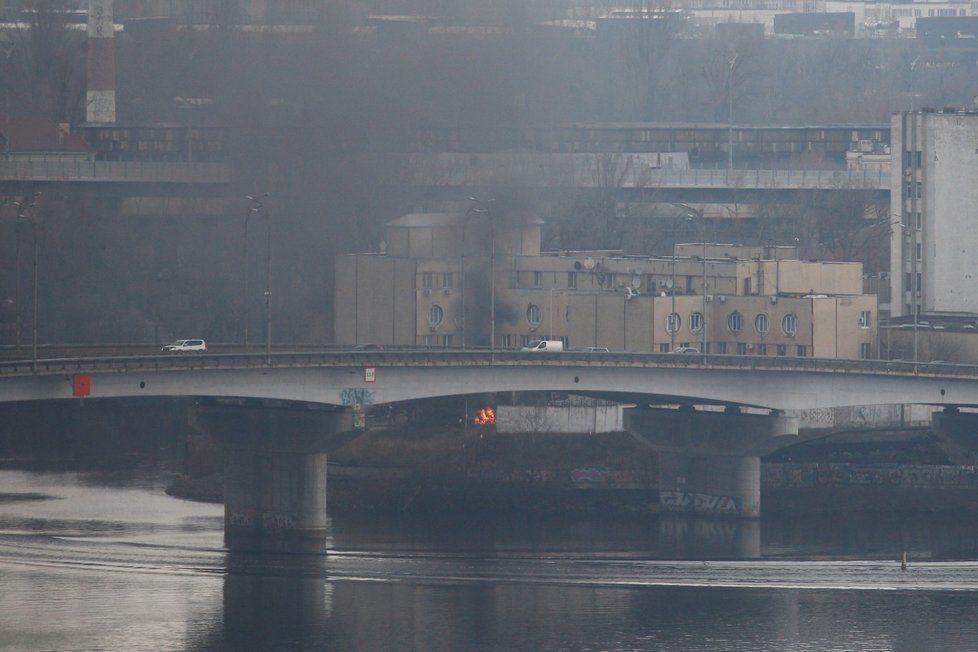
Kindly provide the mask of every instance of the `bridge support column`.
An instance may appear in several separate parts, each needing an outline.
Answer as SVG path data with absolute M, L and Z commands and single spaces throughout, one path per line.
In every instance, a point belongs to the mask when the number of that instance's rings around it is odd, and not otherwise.
M 938 412 L 931 413 L 931 427 L 941 444 L 943 450 L 953 464 L 970 465 L 978 463 L 978 413 L 972 412 L 961 412 L 956 408 L 950 407 Z
M 681 513 L 754 518 L 760 517 L 760 457 L 797 440 L 798 419 L 776 415 L 743 414 L 738 411 L 715 412 L 686 409 L 632 408 L 625 411 L 626 428 L 637 438 L 659 453 L 659 489 L 661 506 L 665 511 Z
M 206 431 L 220 443 L 224 451 L 225 546 L 235 551 L 324 552 L 326 536 L 326 505 L 327 453 L 340 447 L 353 437 L 353 413 L 344 409 L 326 410 L 291 406 L 237 406 L 206 404 L 194 407 L 191 418 L 193 425 Z

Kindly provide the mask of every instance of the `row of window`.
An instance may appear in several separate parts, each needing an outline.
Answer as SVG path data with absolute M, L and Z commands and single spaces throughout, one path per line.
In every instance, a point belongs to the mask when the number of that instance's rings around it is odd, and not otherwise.
M 788 313 L 781 318 L 781 331 L 790 338 L 797 334 L 798 324 L 797 316 L 793 313 Z M 741 333 L 744 328 L 744 316 L 736 310 L 727 316 L 727 328 L 734 335 Z M 753 325 L 756 333 L 760 335 L 767 335 L 770 331 L 769 316 L 765 313 L 760 313 L 755 316 Z M 666 316 L 665 329 L 671 336 L 679 332 L 682 326 L 682 317 L 676 313 L 672 313 Z M 689 317 L 687 326 L 690 333 L 696 334 L 701 333 L 704 325 L 704 318 L 701 312 L 694 312 Z
M 436 280 L 440 280 L 441 284 L 440 287 L 446 289 L 450 289 L 454 287 L 454 276 L 452 272 L 437 273 L 435 272 L 422 272 L 422 288 L 429 290 L 436 288 Z
M 769 348 L 767 344 L 761 343 L 753 344 L 741 342 L 736 342 L 734 349 L 737 355 L 769 355 Z M 792 354 L 798 357 L 807 357 L 809 348 L 805 345 L 796 345 L 778 344 L 770 347 L 774 355 L 785 356 Z M 504 348 L 513 348 L 527 346 L 533 337 L 529 335 L 514 335 L 506 334 L 501 336 L 499 344 Z M 449 347 L 453 345 L 453 337 L 450 333 L 439 335 L 424 335 L 421 342 L 425 346 L 436 346 Z M 861 343 L 860 357 L 869 360 L 872 356 L 872 348 L 870 343 Z M 728 342 L 715 342 L 713 346 L 715 354 L 728 354 Z M 659 348 L 660 352 L 668 353 L 672 350 L 670 343 L 662 343 Z M 563 342 L 565 349 L 569 349 L 569 341 L 567 337 L 560 337 L 559 340 Z M 704 353 L 711 354 L 711 344 L 707 343 Z M 690 343 L 683 342 L 680 346 L 690 346 Z
M 789 313 L 782 316 L 781 323 L 781 330 L 787 336 L 792 337 L 797 334 L 798 326 L 798 317 L 793 313 Z M 434 304 L 428 307 L 427 319 L 430 326 L 437 327 L 443 323 L 445 315 L 444 310 L 440 305 Z M 727 316 L 727 328 L 733 334 L 740 334 L 744 327 L 744 316 L 736 310 Z M 758 313 L 754 318 L 753 326 L 756 333 L 760 335 L 767 335 L 770 331 L 770 325 L 769 316 L 765 313 Z M 666 316 L 665 325 L 666 332 L 671 335 L 677 334 L 682 329 L 682 317 L 677 313 L 671 313 Z M 688 319 L 687 327 L 690 333 L 697 334 L 701 333 L 705 322 L 703 314 L 699 312 L 693 312 Z M 542 320 L 542 310 L 537 304 L 529 304 L 526 313 L 527 322 L 533 327 L 538 327 Z M 870 328 L 872 324 L 872 311 L 860 311 L 859 325 L 864 328 Z

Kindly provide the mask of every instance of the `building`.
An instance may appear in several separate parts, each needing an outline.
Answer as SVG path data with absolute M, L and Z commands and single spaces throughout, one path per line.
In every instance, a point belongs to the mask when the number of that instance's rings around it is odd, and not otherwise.
M 799 261 L 794 247 L 764 246 L 757 247 L 702 243 L 677 245 L 671 257 L 626 256 L 616 251 L 541 251 L 541 220 L 534 215 L 487 209 L 462 213 L 409 214 L 387 224 L 387 240 L 378 253 L 337 256 L 334 321 L 336 345 L 375 344 L 411 346 L 521 348 L 533 339 L 562 339 L 566 348 L 605 347 L 612 351 L 665 352 L 688 346 L 710 353 L 865 358 L 876 356 L 877 303 L 875 295 L 863 294 L 861 264 Z
M 904 180 L 891 186 L 891 214 L 894 224 L 891 234 L 891 314 L 896 317 L 935 312 L 978 313 L 978 266 L 975 261 L 978 253 L 978 231 L 975 226 L 978 215 L 978 190 L 972 182 L 978 173 L 978 112 L 946 109 L 942 111 L 901 112 L 893 115 L 891 137 L 893 178 Z

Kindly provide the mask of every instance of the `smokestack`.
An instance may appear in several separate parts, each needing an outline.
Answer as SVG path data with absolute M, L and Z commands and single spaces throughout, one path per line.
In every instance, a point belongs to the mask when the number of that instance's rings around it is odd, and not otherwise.
M 112 0 L 89 0 L 87 31 L 88 35 L 87 48 L 87 76 L 86 121 L 90 123 L 114 123 L 116 119 L 114 52 L 114 25 Z

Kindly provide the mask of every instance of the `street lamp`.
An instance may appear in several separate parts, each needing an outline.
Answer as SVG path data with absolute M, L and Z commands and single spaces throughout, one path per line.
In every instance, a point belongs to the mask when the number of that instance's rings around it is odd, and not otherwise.
M 266 192 L 260 195 L 244 197 L 250 202 L 244 218 L 242 264 L 243 268 L 242 273 L 243 283 L 242 315 L 244 332 L 243 334 L 244 346 L 247 350 L 249 344 L 249 324 L 250 320 L 249 309 L 250 277 L 250 267 L 248 257 L 248 235 L 249 219 L 252 214 L 261 212 L 264 208 L 262 200 L 270 194 Z
M 258 196 L 245 196 L 251 203 L 245 219 L 245 236 L 247 248 L 247 228 L 248 218 L 251 213 L 261 213 L 266 221 L 266 257 L 265 300 L 266 362 L 271 365 L 272 320 L 271 301 L 271 221 L 270 216 L 262 200 L 270 194 L 266 192 Z M 247 311 L 246 309 L 245 342 L 247 347 Z
M 740 53 L 736 53 L 729 62 L 728 89 L 728 171 L 733 171 L 733 124 L 732 120 L 733 114 L 733 77 L 734 69 Z
M 706 347 L 707 343 L 706 328 L 706 313 L 707 267 L 706 263 L 707 259 L 706 221 L 703 212 L 689 205 L 680 203 L 675 205 L 685 210 L 685 219 L 688 224 L 692 223 L 698 218 L 700 222 L 701 239 L 702 243 L 701 270 L 701 322 L 700 326 L 701 330 L 701 353 L 705 355 L 707 352 Z
M 916 265 L 917 254 L 916 247 L 916 239 L 913 227 L 903 223 L 898 220 L 891 223 L 895 226 L 900 227 L 903 235 L 902 242 L 909 242 L 907 249 L 911 258 L 910 299 L 910 307 L 913 318 L 913 354 L 914 372 L 916 375 L 918 360 L 918 313 L 917 294 L 919 287 L 917 276 Z
M 17 220 L 30 222 L 32 226 L 32 246 L 33 250 L 32 265 L 32 288 L 33 292 L 32 317 L 32 369 L 36 371 L 37 359 L 38 333 L 38 254 L 39 250 L 38 246 L 37 219 L 34 211 L 37 199 L 41 193 L 35 192 L 29 203 L 14 202 L 14 206 L 18 207 Z

